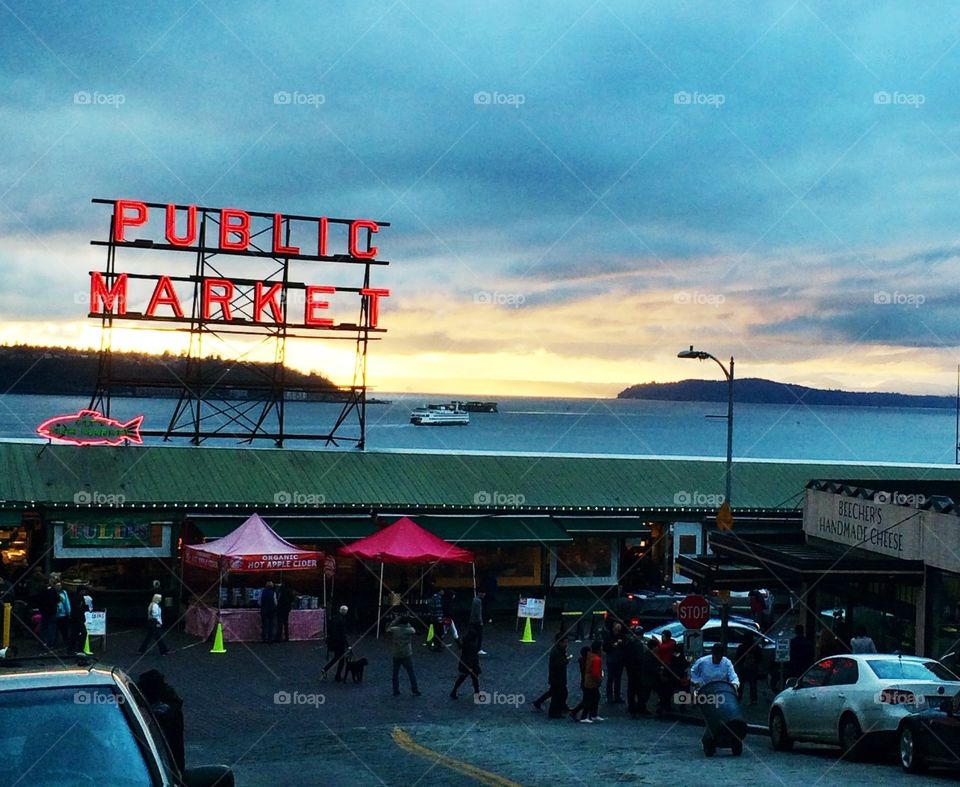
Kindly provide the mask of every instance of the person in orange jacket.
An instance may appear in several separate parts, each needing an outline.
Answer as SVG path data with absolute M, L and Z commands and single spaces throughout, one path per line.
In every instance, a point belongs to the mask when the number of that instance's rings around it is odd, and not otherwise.
M 598 715 L 600 696 L 600 687 L 603 679 L 602 658 L 602 644 L 600 640 L 595 640 L 592 645 L 585 662 L 584 679 L 584 717 L 580 722 L 585 723 L 601 722 L 606 720 Z

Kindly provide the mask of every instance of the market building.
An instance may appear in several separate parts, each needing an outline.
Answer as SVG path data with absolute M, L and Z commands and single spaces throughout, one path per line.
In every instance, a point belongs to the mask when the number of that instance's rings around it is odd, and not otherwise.
M 406 515 L 440 538 L 468 547 L 477 556 L 477 575 L 495 575 L 502 604 L 521 594 L 561 598 L 578 594 L 593 604 L 616 595 L 618 584 L 628 590 L 663 586 L 747 589 L 775 581 L 769 566 L 782 569 L 792 590 L 812 585 L 825 570 L 844 588 L 844 578 L 830 562 L 830 534 L 812 534 L 803 519 L 804 494 L 811 479 L 834 478 L 847 485 L 958 484 L 960 468 L 947 467 L 742 460 L 734 462 L 734 529 L 729 533 L 716 531 L 716 502 L 723 487 L 724 462 L 712 459 L 378 451 L 361 452 L 191 447 L 73 446 L 7 442 L 0 445 L 0 550 L 5 573 L 16 575 L 30 565 L 88 579 L 117 610 L 139 611 L 145 591 L 158 579 L 171 600 L 179 599 L 182 545 L 221 537 L 257 511 L 281 536 L 297 545 L 328 553 Z M 949 550 L 925 565 L 914 543 L 904 536 L 902 557 L 884 556 L 874 584 L 864 583 L 861 600 L 889 596 L 882 584 L 897 579 L 896 602 L 906 618 L 921 592 L 928 605 L 936 598 L 957 598 L 957 581 Z M 355 561 L 339 559 L 331 581 L 342 589 L 362 586 L 369 576 Z M 466 568 L 442 568 L 429 578 L 434 586 L 470 587 Z M 756 543 L 770 559 L 759 567 L 737 552 L 744 543 Z M 385 580 L 393 588 L 420 578 L 395 566 Z M 846 577 L 863 577 L 864 562 L 851 567 Z M 931 623 L 922 636 L 932 636 L 939 623 Z
M 804 494 L 802 531 L 748 535 L 717 533 L 710 538 L 711 554 L 681 557 L 680 570 L 707 586 L 737 588 L 752 584 L 782 589 L 793 598 L 809 630 L 831 621 L 848 636 L 862 624 L 882 652 L 918 653 L 957 663 L 956 653 L 960 650 L 960 509 L 954 501 L 960 493 L 956 480 L 902 477 L 896 481 L 879 478 L 857 482 L 811 480 Z

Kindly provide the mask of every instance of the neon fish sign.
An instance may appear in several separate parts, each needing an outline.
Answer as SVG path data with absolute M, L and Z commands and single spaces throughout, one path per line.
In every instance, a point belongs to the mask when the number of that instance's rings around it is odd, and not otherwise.
M 117 446 L 127 442 L 138 444 L 143 442 L 139 430 L 144 417 L 140 415 L 124 423 L 93 410 L 84 409 L 75 414 L 56 416 L 46 420 L 37 427 L 37 434 L 58 443 L 80 445 L 104 445 Z

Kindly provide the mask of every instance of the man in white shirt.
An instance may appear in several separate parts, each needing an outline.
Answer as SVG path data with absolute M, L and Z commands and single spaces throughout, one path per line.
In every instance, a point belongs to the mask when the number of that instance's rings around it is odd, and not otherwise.
M 698 659 L 693 665 L 690 672 L 690 679 L 695 688 L 699 688 L 711 682 L 718 681 L 724 681 L 733 685 L 735 689 L 739 689 L 740 682 L 732 663 L 724 654 L 724 646 L 720 643 L 715 643 L 712 647 L 710 655 Z

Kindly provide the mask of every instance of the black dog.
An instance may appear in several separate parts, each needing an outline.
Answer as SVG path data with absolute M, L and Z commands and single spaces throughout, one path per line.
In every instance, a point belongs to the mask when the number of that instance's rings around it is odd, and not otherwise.
M 364 657 L 359 659 L 353 659 L 351 653 L 345 667 L 346 673 L 344 680 L 345 683 L 348 676 L 352 678 L 354 683 L 361 683 L 363 679 L 363 673 L 368 663 L 368 659 Z

